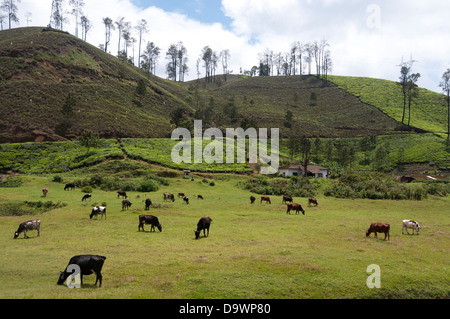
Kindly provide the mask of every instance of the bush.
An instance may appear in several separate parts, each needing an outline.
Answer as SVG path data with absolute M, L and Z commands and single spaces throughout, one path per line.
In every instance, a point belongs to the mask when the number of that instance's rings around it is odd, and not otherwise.
M 93 189 L 91 186 L 84 186 L 83 188 L 82 186 L 81 192 L 86 193 L 92 193 Z
M 138 186 L 137 191 L 142 192 L 153 192 L 158 190 L 159 188 L 158 184 L 152 180 L 146 180 L 148 181 L 144 181 Z
M 449 188 L 447 184 L 429 183 L 419 183 L 403 184 L 392 177 L 383 173 L 365 172 L 346 172 L 341 174 L 337 180 L 324 191 L 325 196 L 332 196 L 338 198 L 357 198 L 380 199 L 403 200 L 407 199 L 414 200 L 421 200 L 425 198 L 430 194 L 441 196 L 447 196 Z
M 299 197 L 314 197 L 318 188 L 318 184 L 316 181 L 312 182 L 307 178 L 301 177 L 296 177 L 287 179 L 285 178 L 273 178 L 273 179 L 265 177 L 254 177 L 244 182 L 239 182 L 237 185 L 244 189 L 249 190 L 254 193 L 262 195 L 277 195 L 275 196 L 287 195 Z
M 19 187 L 23 182 L 21 178 L 20 177 L 16 177 L 10 176 L 12 177 L 8 177 L 5 179 L 0 179 L 0 187 L 9 187 L 7 188 L 14 187 Z
M 63 182 L 63 178 L 59 175 L 54 175 L 56 176 L 53 176 L 52 182 L 62 183 Z

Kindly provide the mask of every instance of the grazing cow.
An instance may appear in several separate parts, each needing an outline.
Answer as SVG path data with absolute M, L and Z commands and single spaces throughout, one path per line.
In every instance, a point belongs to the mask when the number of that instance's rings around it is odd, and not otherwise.
M 96 274 L 95 286 L 99 280 L 99 288 L 102 284 L 102 278 L 101 271 L 106 257 L 102 256 L 94 255 L 79 255 L 71 258 L 67 267 L 64 272 L 60 272 L 60 276 L 57 282 L 58 285 L 62 285 L 66 280 L 73 272 L 69 272 L 67 268 L 71 265 L 78 265 L 80 268 L 80 273 L 81 285 L 83 282 L 83 275 L 87 275 Z
M 125 210 L 126 207 L 127 211 L 130 206 L 131 208 L 132 203 L 128 200 L 123 200 L 122 203 L 122 210 Z
M 71 190 L 75 189 L 76 185 L 73 183 L 67 183 L 64 188 L 64 190 Z
M 369 228 L 366 232 L 366 237 L 368 237 L 372 232 L 375 233 L 375 238 L 377 238 L 377 234 L 378 232 L 386 234 L 385 235 L 384 241 L 386 238 L 390 239 L 390 233 L 389 235 L 390 230 L 390 226 L 389 224 L 379 223 L 372 223 Z
M 300 204 L 294 203 L 290 203 L 288 204 L 287 205 L 287 212 L 285 213 L 290 214 L 291 209 L 296 211 L 296 214 L 299 214 L 300 210 L 304 216 L 305 215 L 305 211 Z
M 175 200 L 174 195 L 170 193 L 164 193 L 164 201 L 168 200 L 172 200 L 173 203 Z
M 178 193 L 178 198 L 183 197 L 185 197 L 185 194 L 181 192 Z
M 106 207 L 104 206 L 95 206 L 92 210 L 90 215 L 90 219 L 95 216 L 95 219 L 97 219 L 99 214 L 101 214 L 101 218 L 102 220 L 104 214 L 105 216 L 105 221 L 106 219 Z
M 31 220 L 24 222 L 21 223 L 18 228 L 14 235 L 14 239 L 16 239 L 20 234 L 20 233 L 24 232 L 24 238 L 29 238 L 27 235 L 27 231 L 32 230 L 37 230 L 37 237 L 40 237 L 40 220 L 38 219 L 34 219 L 36 220 Z
M 198 195 L 197 198 L 198 199 L 202 199 L 203 200 L 204 199 L 202 195 Z
M 117 193 L 118 196 L 117 197 L 118 199 L 121 195 L 123 199 L 124 198 L 127 199 L 127 195 L 125 191 L 118 190 Z
M 89 198 L 91 201 L 91 196 L 93 195 L 90 194 L 85 194 L 82 199 L 82 201 L 85 201 Z
M 47 193 L 48 193 L 48 189 L 46 188 L 44 188 L 42 189 L 43 197 L 46 197 Z
M 141 227 L 144 232 L 144 224 L 151 225 L 151 229 L 150 232 L 155 231 L 155 227 L 157 227 L 161 233 L 162 231 L 162 227 L 157 217 L 156 216 L 148 215 L 139 215 L 139 222 L 138 231 L 140 231 Z
M 308 207 L 310 207 L 313 203 L 316 207 L 318 206 L 318 202 L 317 199 L 313 198 L 309 198 L 308 201 Z
M 264 201 L 267 203 L 267 201 L 270 205 L 271 204 L 270 197 L 266 196 L 261 196 L 260 204 L 261 203 Z
M 415 230 L 417 235 L 419 234 L 420 226 L 418 222 L 410 220 L 403 220 L 402 234 L 404 234 L 404 229 L 406 229 L 407 234 L 409 234 L 408 229 L 409 228 L 413 229 L 413 235 Z
M 250 197 L 251 204 L 253 204 L 255 201 L 256 199 L 253 195 L 251 196 Z
M 184 195 L 183 200 L 186 204 L 189 204 L 189 198 L 186 196 L 185 197 Z
M 284 195 L 282 200 L 282 204 L 284 204 L 288 202 L 292 203 L 293 202 L 293 198 L 292 197 L 288 195 Z
M 198 239 L 200 235 L 201 230 L 203 230 L 204 236 L 207 237 L 209 236 L 209 230 L 212 219 L 209 217 L 202 217 L 199 221 L 197 225 L 197 230 L 193 232 L 195 232 L 195 239 Z M 205 232 L 207 229 L 207 235 Z
M 149 210 L 149 209 L 152 204 L 152 203 L 151 199 L 147 198 L 145 201 L 145 210 Z

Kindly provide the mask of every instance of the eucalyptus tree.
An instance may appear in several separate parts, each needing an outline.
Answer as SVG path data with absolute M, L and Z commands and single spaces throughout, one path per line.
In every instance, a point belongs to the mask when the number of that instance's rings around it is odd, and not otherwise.
M 148 27 L 147 22 L 145 19 L 141 19 L 136 27 L 137 31 L 138 29 L 139 37 L 139 58 L 141 55 L 141 44 L 143 39 L 143 35 L 149 31 Z M 138 66 L 139 68 L 141 67 L 140 62 L 140 58 L 138 62 Z
M 18 9 L 16 3 L 20 3 L 21 0 L 3 0 L 1 5 L 0 6 L 1 11 L 5 12 L 8 18 L 9 24 L 9 28 L 10 30 L 12 26 L 12 22 L 19 22 L 19 19 L 17 15 Z
M 445 99 L 447 103 L 447 148 L 449 148 L 450 146 L 450 69 L 446 69 L 448 70 L 443 74 L 442 79 L 439 86 L 441 87 L 445 95 Z
M 72 10 L 71 13 L 75 18 L 75 36 L 79 37 L 78 36 L 78 31 L 79 19 L 83 14 L 83 10 L 84 4 L 85 6 L 84 0 L 69 0 L 69 5 L 72 6 Z
M 108 45 L 110 42 L 111 34 L 111 30 L 113 30 L 115 29 L 112 18 L 106 17 L 104 18 L 103 19 L 103 23 L 105 26 L 105 40 L 104 51 L 107 52 L 108 46 Z

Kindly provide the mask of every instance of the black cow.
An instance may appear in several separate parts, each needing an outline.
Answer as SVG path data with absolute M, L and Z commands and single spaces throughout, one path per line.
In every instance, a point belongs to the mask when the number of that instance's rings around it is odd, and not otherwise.
M 57 282 L 58 285 L 62 285 L 66 280 L 73 272 L 68 272 L 67 269 L 70 265 L 78 265 L 80 268 L 80 273 L 81 285 L 83 282 L 83 275 L 87 275 L 96 274 L 96 279 L 95 286 L 99 280 L 99 287 L 101 287 L 102 282 L 102 278 L 101 271 L 106 257 L 97 255 L 79 255 L 71 258 L 67 267 L 64 272 L 60 272 L 60 276 Z
M 293 201 L 293 200 L 292 196 L 286 195 L 283 196 L 282 204 L 289 202 L 292 203 Z
M 90 194 L 89 194 L 85 194 L 82 199 L 82 201 L 86 201 L 89 197 L 90 200 L 92 195 Z
M 144 225 L 147 224 L 147 225 L 151 225 L 151 230 L 149 231 L 155 231 L 155 227 L 157 227 L 161 233 L 162 231 L 162 227 L 157 217 L 156 216 L 148 215 L 139 215 L 139 220 L 138 231 L 140 231 L 141 227 L 144 232 Z
M 68 190 L 72 190 L 77 186 L 73 183 L 67 183 L 64 188 L 64 190 L 70 189 Z
M 122 210 L 125 210 L 126 207 L 127 211 L 130 206 L 131 208 L 132 203 L 128 200 L 123 200 L 122 203 Z
M 197 198 L 198 199 L 202 199 L 203 200 L 204 199 L 202 195 L 198 195 Z
M 116 197 L 119 198 L 121 196 L 126 199 L 127 197 L 127 195 L 125 191 L 118 190 L 117 193 L 118 196 Z
M 152 203 L 151 199 L 146 199 L 145 202 L 145 210 L 149 210 L 149 209 L 152 204 Z
M 252 195 L 251 197 L 250 195 L 250 199 L 252 205 L 254 203 L 256 199 L 255 196 Z
M 40 220 L 38 219 L 34 219 L 36 220 L 31 220 L 24 222 L 21 223 L 18 228 L 14 235 L 14 239 L 16 239 L 20 234 L 20 233 L 24 232 L 24 238 L 29 238 L 27 235 L 27 231 L 32 230 L 37 230 L 37 237 L 41 236 L 40 235 Z
M 209 236 L 209 230 L 212 219 L 209 217 L 204 217 L 200 219 L 197 225 L 197 229 L 195 232 L 194 230 L 196 239 L 198 239 L 200 235 L 201 230 L 203 230 L 204 236 L 207 237 Z M 207 229 L 207 235 L 205 232 Z

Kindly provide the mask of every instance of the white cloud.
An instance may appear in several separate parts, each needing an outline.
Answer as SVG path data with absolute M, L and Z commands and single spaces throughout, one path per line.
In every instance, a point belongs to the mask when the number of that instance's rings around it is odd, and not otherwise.
M 230 28 L 218 24 L 206 24 L 189 18 L 185 15 L 167 12 L 155 7 L 143 9 L 133 5 L 130 0 L 85 0 L 86 5 L 84 10 L 95 27 L 88 33 L 87 41 L 97 46 L 104 41 L 104 27 L 101 20 L 107 16 L 115 20 L 120 16 L 135 25 L 139 19 L 147 19 L 150 31 L 145 37 L 145 41 L 152 41 L 162 49 L 157 72 L 158 76 L 165 77 L 165 53 L 170 44 L 182 41 L 188 51 L 190 69 L 188 79 L 197 78 L 196 62 L 204 46 L 208 45 L 217 52 L 229 48 L 231 55 L 230 68 L 237 74 L 240 68 L 249 69 L 258 63 L 258 54 L 268 49 L 278 52 L 287 52 L 292 42 L 299 41 L 304 43 L 316 40 L 326 39 L 330 44 L 334 66 L 333 74 L 375 77 L 397 80 L 399 71 L 397 66 L 403 57 L 408 60 L 411 54 L 419 62 L 414 65 L 415 70 L 423 75 L 418 84 L 439 92 L 437 86 L 441 76 L 450 65 L 450 44 L 447 39 L 450 25 L 447 15 L 450 10 L 450 2 L 437 0 L 422 1 L 416 0 L 379 1 L 367 0 L 222 0 L 224 14 L 232 20 Z M 26 25 L 25 12 L 32 12 L 31 25 L 46 26 L 49 22 L 51 0 L 22 0 L 19 6 L 20 27 Z M 113 31 L 110 46 L 111 53 L 117 55 L 118 31 Z M 74 34 L 74 25 L 70 20 L 64 29 Z M 371 21 L 379 22 L 374 29 Z M 372 10 L 378 6 L 379 11 Z

